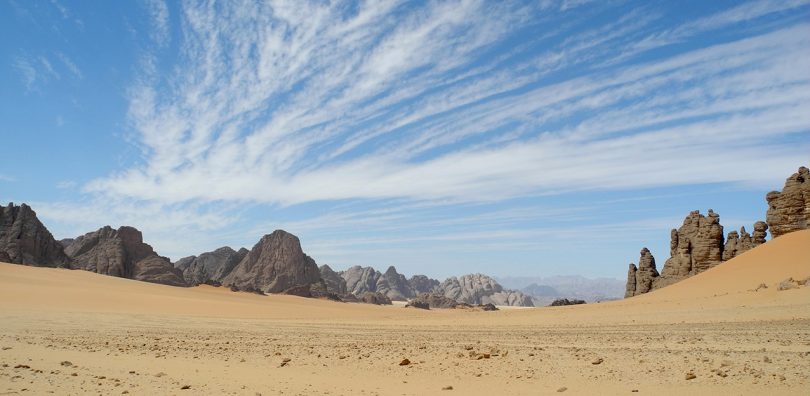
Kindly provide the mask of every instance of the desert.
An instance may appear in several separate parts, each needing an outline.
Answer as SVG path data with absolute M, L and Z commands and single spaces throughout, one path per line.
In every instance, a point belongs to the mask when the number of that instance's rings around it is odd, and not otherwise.
M 661 1 L 527 0 L 136 0 L 130 1 L 0 0 L 0 303 L 0 395 L 375 395 L 810 395 L 810 38 L 810 0 Z
M 189 288 L 176 288 L 70 270 L 0 265 L 0 310 L 2 317 L 0 389 L 7 394 L 299 394 L 370 395 L 463 393 L 468 394 L 632 394 L 806 394 L 810 386 L 810 290 L 807 286 L 778 291 L 782 280 L 810 278 L 810 231 L 800 231 L 781 237 L 697 276 L 643 296 L 625 300 L 575 306 L 477 312 L 458 310 L 425 310 L 335 302 L 290 296 L 237 293 L 206 285 Z

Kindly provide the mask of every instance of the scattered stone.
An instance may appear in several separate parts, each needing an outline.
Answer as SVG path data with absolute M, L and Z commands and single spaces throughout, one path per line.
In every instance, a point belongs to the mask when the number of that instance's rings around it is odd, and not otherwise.
M 795 280 L 791 277 L 791 278 L 786 279 L 778 284 L 777 290 L 781 291 L 793 289 L 797 288 L 800 286 L 799 282 Z
M 191 386 L 189 385 L 183 385 L 180 389 L 182 390 L 186 390 L 191 389 Z
M 405 358 L 406 359 L 402 359 L 399 364 L 401 366 L 406 366 L 411 364 L 411 361 L 409 359 Z
M 162 372 L 158 372 L 158 373 L 154 375 L 154 376 L 159 378 L 167 375 L 166 373 Z
M 452 390 L 454 389 L 453 386 L 446 386 L 441 389 L 443 390 Z
M 557 389 L 557 392 L 561 393 L 567 391 L 568 388 L 566 387 L 561 387 Z
M 692 372 L 688 372 L 687 374 L 686 372 L 685 379 L 687 380 L 691 380 L 696 378 L 696 375 L 693 373 Z
M 604 362 L 604 359 L 602 358 L 598 358 L 590 362 L 594 365 L 598 365 Z
M 60 364 L 60 365 L 65 367 L 69 367 L 73 366 L 72 362 L 68 361 L 62 361 Z

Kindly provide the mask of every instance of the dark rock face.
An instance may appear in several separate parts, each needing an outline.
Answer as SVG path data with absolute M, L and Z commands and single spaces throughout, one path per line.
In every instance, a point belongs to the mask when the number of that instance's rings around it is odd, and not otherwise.
M 379 292 L 365 292 L 359 296 L 358 295 L 359 302 L 370 304 L 381 305 L 391 305 L 392 303 L 390 299 L 385 295 Z
M 799 170 L 788 178 L 781 192 L 775 191 L 769 192 L 766 196 L 768 207 L 766 219 L 768 225 L 774 238 L 794 231 L 807 229 L 810 222 L 810 170 L 802 165 Z
M 433 292 L 438 291 L 440 284 L 438 280 L 430 278 L 424 275 L 413 275 L 408 281 L 409 286 L 413 290 L 414 294 L 425 293 L 429 293 Z
M 654 257 L 647 248 L 643 248 L 640 252 L 639 265 L 638 267 L 631 263 L 629 267 L 627 284 L 625 297 L 630 297 L 648 292 L 654 288 L 654 283 L 659 276 L 656 266 Z
M 187 286 L 181 272 L 173 267 L 168 259 L 155 253 L 151 246 L 144 243 L 141 232 L 132 227 L 124 226 L 116 230 L 106 226 L 94 232 L 89 233 L 77 238 L 65 249 L 65 253 L 70 257 L 70 267 L 76 269 L 81 269 L 101 274 L 175 286 Z
M 578 305 L 587 303 L 583 300 L 577 299 L 572 299 L 570 300 L 566 298 L 562 298 L 564 299 L 557 299 L 552 302 L 549 306 L 557 306 Z
M 328 265 L 322 265 L 319 269 L 320 275 L 325 283 L 327 291 L 334 294 L 339 295 L 345 295 L 347 291 L 346 281 L 336 272 L 331 269 Z
M 280 293 L 298 286 L 310 286 L 314 284 L 321 283 L 320 272 L 314 260 L 303 253 L 299 239 L 295 236 L 282 230 L 277 230 L 270 234 L 264 236 L 222 281 L 225 286 L 234 286 L 240 290 L 256 289 L 266 293 Z
M 57 242 L 49 231 L 38 219 L 35 212 L 27 205 L 22 203 L 19 207 L 10 202 L 6 207 L 0 206 L 0 261 L 27 265 L 49 267 L 65 267 L 69 260 L 63 251 L 63 246 Z
M 455 308 L 459 303 L 453 299 L 440 294 L 430 293 L 421 293 L 413 299 L 409 301 L 408 306 L 425 309 L 434 308 L 446 309 L 449 308 Z
M 405 276 L 397 272 L 395 267 L 390 266 L 387 270 L 378 280 L 376 286 L 376 291 L 384 294 L 392 300 L 399 301 L 404 301 L 414 296 L 415 294 L 411 288 Z
M 754 234 L 752 235 L 747 232 L 745 227 L 741 227 L 740 232 L 732 231 L 728 233 L 722 256 L 724 261 L 729 260 L 740 255 L 745 252 L 765 242 L 766 231 L 768 227 L 766 223 L 759 221 L 754 224 Z
M 174 265 L 177 269 L 181 271 L 186 282 L 190 285 L 194 285 L 205 284 L 213 282 L 221 284 L 224 279 L 244 258 L 248 254 L 248 250 L 243 248 L 238 251 L 226 246 L 210 252 L 203 253 L 198 256 L 191 256 L 180 259 Z

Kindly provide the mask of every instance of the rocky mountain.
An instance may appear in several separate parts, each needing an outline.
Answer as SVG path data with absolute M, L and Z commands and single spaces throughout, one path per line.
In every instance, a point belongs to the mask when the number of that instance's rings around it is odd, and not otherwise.
M 39 220 L 33 210 L 26 203 L 19 206 L 10 203 L 5 207 L 0 206 L 0 262 L 49 267 L 61 267 L 66 266 L 69 260 L 63 251 L 62 246 Z
M 400 301 L 404 301 L 415 296 L 414 290 L 404 275 L 397 273 L 395 266 L 389 266 L 385 273 L 382 274 L 377 281 L 376 290 L 385 295 L 392 300 Z
M 810 222 L 810 170 L 803 166 L 786 180 L 783 190 L 769 192 L 765 198 L 767 202 L 766 222 L 759 221 L 754 224 L 752 235 L 743 227 L 738 231 L 731 231 L 723 240 L 723 228 L 719 220 L 719 216 L 710 209 L 706 217 L 695 210 L 686 217 L 682 226 L 671 231 L 670 255 L 659 275 L 655 267 L 654 259 L 647 249 L 643 249 L 638 268 L 631 262 L 628 272 L 625 297 L 630 297 L 663 287 L 704 271 L 766 242 L 767 233 L 769 228 L 774 238 L 790 232 L 807 229 Z
M 810 224 L 810 170 L 802 165 L 797 172 L 788 177 L 782 191 L 771 191 L 766 196 L 768 207 L 766 214 L 766 220 L 774 238 L 794 231 L 807 229 Z
M 339 273 L 335 272 L 327 265 L 323 265 L 319 267 L 320 276 L 325 283 L 328 292 L 333 293 L 339 296 L 345 295 L 347 292 L 347 287 L 345 279 L 342 278 Z
M 408 281 L 408 283 L 412 289 L 415 294 L 426 293 L 430 293 L 435 292 L 439 290 L 440 283 L 438 280 L 430 278 L 424 275 L 413 275 Z
M 491 277 L 481 274 L 470 274 L 459 277 L 451 277 L 445 280 L 439 287 L 443 295 L 456 301 L 461 303 L 474 304 L 486 304 L 491 303 L 497 305 L 524 306 L 534 306 L 531 298 L 519 291 L 509 290 L 504 290 L 502 286 Z
M 70 259 L 70 268 L 81 269 L 102 274 L 155 283 L 177 286 L 187 286 L 180 271 L 174 268 L 168 258 L 160 256 L 148 244 L 144 243 L 141 232 L 132 227 L 124 226 L 116 230 L 107 226 L 96 231 L 86 234 L 77 238 L 65 248 L 64 252 Z
M 588 278 L 578 275 L 562 275 L 560 276 L 538 277 L 505 277 L 496 279 L 504 288 L 519 289 L 525 294 L 531 296 L 535 306 L 545 306 L 557 299 L 565 298 L 572 299 L 579 299 L 589 302 L 607 301 L 624 297 L 625 280 L 620 280 L 613 278 Z
M 299 239 L 295 236 L 282 230 L 277 230 L 272 233 L 264 236 L 222 281 L 222 285 L 241 290 L 256 290 L 266 293 L 281 293 L 289 289 L 304 286 L 319 286 L 327 290 L 321 279 L 320 272 L 314 260 L 302 252 Z
M 210 252 L 203 253 L 198 256 L 191 256 L 180 259 L 174 265 L 177 269 L 181 271 L 186 282 L 190 285 L 196 285 L 208 283 L 215 284 L 221 284 L 225 277 L 242 261 L 249 251 L 245 247 L 236 252 L 231 248 L 226 246 Z
M 359 296 L 366 292 L 376 292 L 377 283 L 382 274 L 371 267 L 353 266 L 339 273 L 346 283 L 346 291 L 356 296 Z

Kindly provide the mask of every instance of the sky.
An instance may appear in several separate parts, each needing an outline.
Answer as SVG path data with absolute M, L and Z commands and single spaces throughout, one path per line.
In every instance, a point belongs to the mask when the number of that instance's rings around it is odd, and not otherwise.
M 74 237 L 107 225 L 131 225 L 143 230 L 145 241 L 173 260 L 225 246 L 251 248 L 261 236 L 282 228 L 300 237 L 304 250 L 318 262 L 340 269 L 359 264 L 383 270 L 393 264 L 405 275 L 423 273 L 438 278 L 476 272 L 502 277 L 572 275 L 623 278 L 642 247 L 649 247 L 662 267 L 668 253 L 670 232 L 692 210 L 716 210 L 727 232 L 765 218 L 765 192 L 781 188 L 786 177 L 810 161 L 810 2 L 800 1 L 377 1 L 134 1 L 0 0 L 0 202 L 28 203 L 57 238 Z

